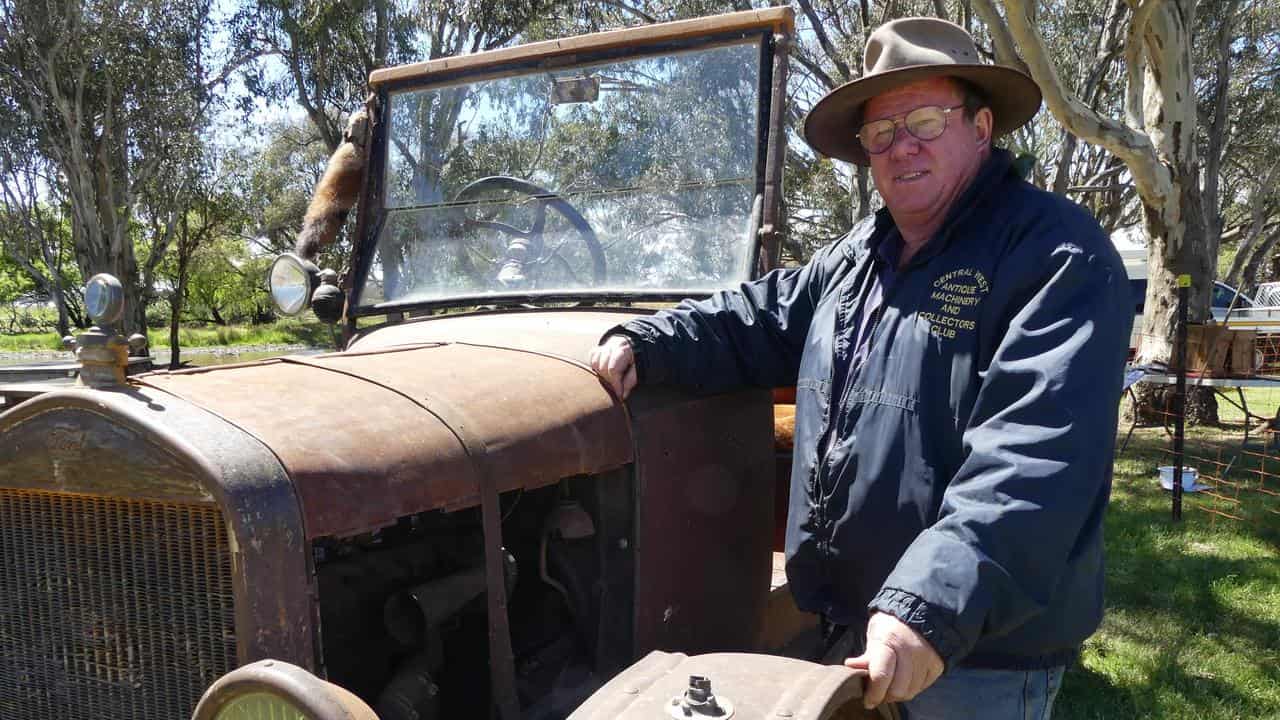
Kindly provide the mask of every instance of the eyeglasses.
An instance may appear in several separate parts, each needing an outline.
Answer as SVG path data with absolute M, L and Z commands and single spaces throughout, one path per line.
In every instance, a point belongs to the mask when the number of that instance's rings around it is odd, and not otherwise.
M 897 134 L 896 129 L 899 123 L 914 137 L 922 141 L 929 141 L 937 138 L 945 132 L 948 115 L 955 110 L 963 107 L 963 104 L 950 107 L 924 106 L 911 110 L 900 120 L 889 118 L 877 120 L 864 124 L 858 131 L 859 142 L 869 154 L 879 154 L 888 150 L 893 144 Z

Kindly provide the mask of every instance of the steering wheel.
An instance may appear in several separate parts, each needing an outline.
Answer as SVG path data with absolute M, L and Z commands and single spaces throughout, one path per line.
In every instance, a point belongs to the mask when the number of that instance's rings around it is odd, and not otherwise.
M 536 203 L 533 224 L 525 231 L 504 222 L 476 219 L 465 209 L 464 227 L 495 231 L 510 238 L 505 246 L 492 256 L 481 241 L 472 242 L 460 252 L 459 261 L 465 271 L 475 277 L 495 280 L 502 289 L 535 289 L 548 266 L 556 265 L 578 284 L 603 285 L 606 278 L 606 264 L 603 249 L 594 230 L 580 212 L 561 195 L 531 182 L 511 176 L 488 176 L 464 186 L 455 196 L 453 202 L 463 206 L 476 205 L 475 201 L 492 191 L 506 191 L 524 194 Z M 570 224 L 585 247 L 587 256 L 583 257 L 580 251 L 567 257 L 564 251 L 571 238 L 549 248 L 544 240 L 548 208 L 553 209 Z M 579 273 L 590 274 L 590 282 L 584 283 Z M 477 269 L 473 260 L 478 260 L 489 267 Z

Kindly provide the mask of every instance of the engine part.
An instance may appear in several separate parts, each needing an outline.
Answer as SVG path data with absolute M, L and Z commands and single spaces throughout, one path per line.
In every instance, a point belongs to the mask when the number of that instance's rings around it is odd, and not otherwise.
M 541 537 L 539 548 L 539 577 L 546 584 L 554 589 L 564 600 L 571 615 L 575 615 L 575 605 L 567 590 L 564 586 L 549 575 L 547 567 L 547 548 L 552 529 L 548 529 Z
M 428 653 L 420 653 L 411 657 L 402 664 L 379 697 L 375 707 L 379 720 L 433 720 L 440 716 L 439 707 L 440 688 L 433 679 L 432 668 L 438 661 L 431 658 Z
M 485 567 L 479 566 L 418 585 L 409 590 L 389 597 L 384 606 L 384 621 L 389 634 L 404 645 L 414 647 L 425 645 L 428 632 L 440 623 L 450 618 L 469 602 L 485 592 L 486 580 Z M 504 583 L 508 596 L 518 580 L 518 567 L 513 554 L 503 549 Z
M 548 530 L 566 540 L 575 540 L 589 538 L 595 536 L 595 527 L 591 517 L 578 501 L 566 498 L 560 501 L 549 517 L 547 523 Z

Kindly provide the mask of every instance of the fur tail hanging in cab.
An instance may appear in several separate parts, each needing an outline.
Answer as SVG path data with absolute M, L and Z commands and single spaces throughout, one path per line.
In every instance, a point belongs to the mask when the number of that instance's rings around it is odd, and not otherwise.
M 313 260 L 322 249 L 333 243 L 349 212 L 357 201 L 361 186 L 369 127 L 367 109 L 363 108 L 351 116 L 344 134 L 344 140 L 330 157 L 323 175 L 313 194 L 304 217 L 303 227 L 295 242 L 295 252 L 304 259 Z

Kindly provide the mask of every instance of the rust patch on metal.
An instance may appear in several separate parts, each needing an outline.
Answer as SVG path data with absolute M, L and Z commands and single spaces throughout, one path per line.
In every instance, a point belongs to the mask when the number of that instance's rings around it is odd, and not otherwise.
M 59 402 L 33 402 L 4 417 L 5 422 L 0 422 L 0 445 L 0 487 L 152 499 L 176 502 L 211 502 L 213 498 L 189 464 L 151 435 L 125 423 L 102 407 L 69 407 Z
M 612 679 L 570 715 L 569 720 L 645 720 L 675 717 L 716 717 L 704 709 L 710 703 L 698 702 L 699 710 L 688 710 L 688 692 L 697 677 L 705 694 L 715 696 L 720 717 L 807 720 L 896 720 L 900 717 L 897 707 L 886 703 L 872 710 L 863 709 L 861 701 L 866 673 L 841 666 L 822 665 L 790 658 L 756 654 L 720 653 L 690 656 L 654 651 Z
M 637 456 L 636 577 L 646 579 L 635 587 L 635 653 L 677 647 L 694 652 L 754 648 L 769 594 L 773 521 L 774 464 L 770 395 L 762 390 L 698 398 L 658 389 L 636 395 L 631 404 Z
M 630 463 L 632 450 L 626 414 L 590 371 L 574 362 L 518 350 L 450 344 L 441 344 L 259 363 L 194 374 L 151 375 L 140 381 L 187 399 L 250 432 L 274 451 L 293 478 L 304 507 L 308 537 L 349 534 L 373 528 L 405 515 L 437 508 L 457 508 L 479 504 L 479 475 L 458 436 L 468 434 L 483 442 L 499 491 L 539 487 L 573 475 L 595 473 Z M 465 409 L 471 428 L 456 428 L 430 411 L 433 403 Z

